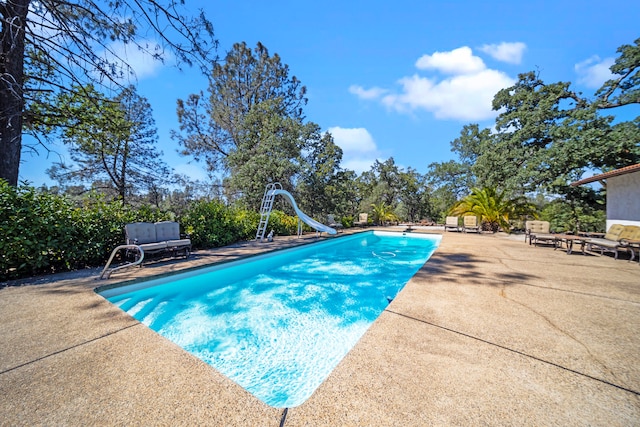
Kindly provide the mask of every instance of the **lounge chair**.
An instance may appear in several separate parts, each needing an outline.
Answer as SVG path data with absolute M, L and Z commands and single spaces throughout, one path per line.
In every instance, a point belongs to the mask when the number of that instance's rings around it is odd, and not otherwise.
M 626 240 L 640 240 L 640 227 L 638 226 L 629 225 L 625 226 L 620 224 L 613 224 L 603 238 L 590 238 L 586 239 L 586 246 L 588 251 L 599 250 L 601 255 L 605 252 L 610 252 L 614 253 L 614 258 L 618 259 L 618 251 L 621 249 L 632 251 L 632 259 L 633 257 L 633 252 Z
M 447 216 L 446 219 L 444 229 L 445 227 L 445 231 L 460 231 L 458 216 Z
M 358 221 L 356 221 L 354 222 L 354 226 L 364 227 L 368 225 L 368 214 L 366 213 L 361 213 L 360 212 Z
M 482 232 L 478 223 L 478 218 L 475 216 L 464 216 L 463 219 L 463 231 L 466 233 L 472 232 L 479 233 Z
M 532 221 L 526 221 L 525 226 L 525 244 L 528 238 L 530 246 L 532 243 L 535 247 L 538 243 L 543 244 L 551 244 L 556 248 L 557 242 L 556 235 L 550 232 L 550 223 L 547 221 L 534 220 Z
M 328 215 L 327 216 L 328 226 L 333 228 L 337 230 L 339 232 L 343 227 L 342 223 L 336 221 L 334 215 L 330 214 Z

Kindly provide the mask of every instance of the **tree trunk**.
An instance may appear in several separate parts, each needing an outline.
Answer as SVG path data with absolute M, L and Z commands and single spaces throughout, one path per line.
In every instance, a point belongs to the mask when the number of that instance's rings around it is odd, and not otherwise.
M 1 25 L 0 40 L 0 178 L 8 181 L 9 185 L 17 186 L 22 142 L 22 134 L 24 99 L 23 93 L 24 73 L 25 37 L 26 21 L 30 0 L 13 0 L 0 4 L 0 21 Z

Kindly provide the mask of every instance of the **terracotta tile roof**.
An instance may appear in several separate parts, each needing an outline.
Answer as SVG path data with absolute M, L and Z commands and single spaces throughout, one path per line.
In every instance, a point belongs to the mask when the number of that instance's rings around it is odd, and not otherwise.
M 597 181 L 601 181 L 606 179 L 612 177 L 629 173 L 636 172 L 640 172 L 640 163 L 638 164 L 632 165 L 622 168 L 610 171 L 602 174 L 594 175 L 594 176 L 577 181 L 570 184 L 572 186 L 577 186 L 588 183 Z

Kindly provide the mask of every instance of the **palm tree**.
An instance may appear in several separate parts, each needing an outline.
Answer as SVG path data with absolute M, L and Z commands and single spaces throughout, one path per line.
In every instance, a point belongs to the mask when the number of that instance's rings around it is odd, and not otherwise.
M 537 219 L 536 207 L 523 196 L 514 197 L 509 199 L 505 191 L 497 192 L 495 188 L 487 187 L 481 189 L 477 188 L 472 189 L 472 193 L 468 196 L 457 202 L 451 209 L 449 215 L 462 215 L 460 216 L 473 215 L 479 217 L 484 229 L 485 227 L 494 232 L 501 228 L 508 233 L 510 232 L 510 225 L 509 221 L 526 216 L 532 216 Z
M 379 225 L 384 225 L 384 221 L 397 221 L 398 218 L 390 206 L 383 202 L 376 204 L 371 204 L 373 212 L 373 222 Z

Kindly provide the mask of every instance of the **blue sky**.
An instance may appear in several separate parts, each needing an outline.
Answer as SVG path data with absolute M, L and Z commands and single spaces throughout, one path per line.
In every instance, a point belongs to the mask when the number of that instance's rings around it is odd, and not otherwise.
M 335 1 L 311 2 L 282 0 L 217 2 L 187 0 L 187 7 L 195 12 L 201 7 L 213 23 L 219 44 L 218 54 L 222 59 L 235 42 L 245 41 L 251 48 L 261 41 L 272 54 L 277 53 L 307 88 L 309 101 L 305 110 L 307 119 L 330 131 L 344 152 L 343 167 L 359 172 L 369 169 L 373 161 L 393 157 L 398 165 L 426 174 L 429 163 L 446 161 L 455 158 L 449 147 L 465 124 L 478 123 L 482 127 L 492 127 L 496 113 L 491 111 L 491 99 L 497 91 L 514 83 L 519 73 L 536 70 L 545 82 L 570 81 L 574 90 L 591 96 L 607 77 L 618 47 L 640 38 L 640 2 L 568 1 L 452 1 L 448 2 L 410 1 Z M 170 140 L 170 130 L 178 128 L 175 110 L 176 100 L 207 88 L 207 79 L 195 69 L 179 70 L 129 54 L 129 58 L 137 71 L 139 94 L 150 100 L 165 161 L 177 171 L 198 179 L 206 179 L 205 166 L 177 154 L 177 142 Z M 56 145 L 48 156 L 23 153 L 20 178 L 35 185 L 52 184 L 44 171 L 60 156 L 68 160 L 64 147 Z M 640 115 L 640 108 L 633 106 L 618 112 L 626 119 Z

